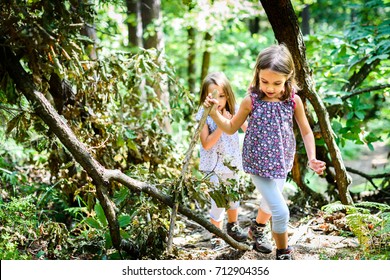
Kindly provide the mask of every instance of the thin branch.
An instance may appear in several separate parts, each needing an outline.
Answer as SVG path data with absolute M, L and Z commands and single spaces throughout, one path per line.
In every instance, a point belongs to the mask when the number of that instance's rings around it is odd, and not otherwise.
M 374 183 L 373 179 L 384 178 L 390 178 L 390 173 L 372 174 L 374 175 L 367 174 L 360 171 L 352 168 L 350 167 L 346 167 L 346 170 L 351 173 L 356 174 L 364 178 L 371 183 L 371 185 L 377 189 L 378 189 L 378 186 Z M 329 165 L 332 167 L 333 167 L 333 165 Z
M 137 193 L 141 193 L 142 192 L 147 194 L 160 202 L 173 208 L 175 204 L 173 198 L 169 196 L 162 193 L 154 186 L 148 183 L 138 181 L 130 177 L 123 173 L 119 170 L 105 170 L 104 174 L 105 180 L 112 182 L 115 181 L 120 183 L 125 186 L 130 190 Z M 178 204 L 178 212 L 182 214 L 202 226 L 210 232 L 220 237 L 224 240 L 235 249 L 247 251 L 247 250 L 251 250 L 251 246 L 236 241 L 217 227 L 203 217 L 198 215 L 192 210 L 186 207 L 181 204 Z
M 184 165 L 182 169 L 178 184 L 174 190 L 174 205 L 172 208 L 170 223 L 169 233 L 167 245 L 167 251 L 170 253 L 173 240 L 173 235 L 175 226 L 176 216 L 178 208 L 178 200 L 179 200 L 178 196 L 182 188 L 183 183 L 186 175 L 190 160 L 192 156 L 195 145 L 198 141 L 200 132 L 205 124 L 208 115 L 212 108 L 213 108 L 214 104 L 213 105 L 205 109 L 196 129 L 193 136 L 188 149 L 186 155 L 184 162 Z M 212 94 L 215 99 L 217 97 L 218 91 L 214 90 Z
M 390 86 L 390 84 L 383 84 L 385 85 L 380 85 L 374 86 L 359 90 L 352 91 L 351 94 L 341 97 L 341 98 L 344 102 L 345 100 L 357 95 L 364 93 L 378 90 L 383 89 L 389 88 Z

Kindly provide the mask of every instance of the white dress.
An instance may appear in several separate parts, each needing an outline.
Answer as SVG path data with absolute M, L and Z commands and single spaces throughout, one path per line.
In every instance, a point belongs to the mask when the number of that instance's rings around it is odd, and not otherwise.
M 229 161 L 231 166 L 235 166 L 240 170 L 242 170 L 242 161 L 240 149 L 238 132 L 236 132 L 232 135 L 229 135 L 223 132 L 215 145 L 209 150 L 205 150 L 200 143 L 200 163 L 199 170 L 207 173 L 213 171 L 218 174 L 235 173 L 231 169 L 224 165 L 224 161 Z M 206 120 L 206 123 L 209 129 L 210 134 L 216 130 L 217 126 L 209 115 Z M 200 120 L 205 109 L 201 106 L 196 116 L 196 121 Z M 238 106 L 236 106 L 236 111 L 238 110 Z

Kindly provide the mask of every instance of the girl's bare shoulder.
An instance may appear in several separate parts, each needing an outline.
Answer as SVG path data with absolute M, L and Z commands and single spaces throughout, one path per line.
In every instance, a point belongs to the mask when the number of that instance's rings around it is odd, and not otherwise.
M 249 94 L 245 96 L 241 103 L 240 108 L 247 111 L 251 111 L 252 105 L 252 100 L 250 95 Z

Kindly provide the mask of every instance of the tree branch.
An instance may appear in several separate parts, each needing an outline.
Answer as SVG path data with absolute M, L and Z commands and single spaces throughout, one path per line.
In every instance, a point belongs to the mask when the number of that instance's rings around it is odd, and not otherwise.
M 212 108 L 213 108 L 214 104 L 210 107 L 205 109 L 192 138 L 188 149 L 186 155 L 180 177 L 178 183 L 175 187 L 174 192 L 174 204 L 172 208 L 170 223 L 168 240 L 167 245 L 167 250 L 170 254 L 171 250 L 171 246 L 173 241 L 173 236 L 175 225 L 176 220 L 176 216 L 178 208 L 179 193 L 181 192 L 182 187 L 193 152 L 195 145 L 198 141 L 200 132 L 205 124 L 207 117 Z M 215 90 L 212 92 L 213 98 L 217 97 L 218 92 L 219 91 Z
M 132 191 L 138 193 L 144 192 L 160 202 L 171 207 L 175 206 L 174 205 L 174 201 L 171 197 L 166 195 L 162 193 L 153 185 L 135 180 L 124 174 L 119 170 L 105 170 L 105 178 L 111 182 L 115 181 L 120 183 L 128 188 Z M 180 204 L 178 206 L 178 212 L 182 214 L 202 226 L 210 232 L 215 234 L 223 239 L 234 248 L 241 250 L 251 250 L 250 246 L 240 243 L 236 241 L 228 235 L 204 218 L 196 214 L 190 209 Z
M 383 89 L 389 88 L 390 86 L 390 84 L 383 84 L 385 85 L 380 85 L 374 86 L 359 90 L 352 91 L 349 95 L 346 95 L 340 98 L 344 101 L 354 96 L 364 93 L 378 90 Z
M 84 144 L 80 142 L 61 116 L 57 112 L 44 96 L 41 92 L 36 91 L 31 78 L 23 68 L 18 60 L 8 47 L 4 47 L 0 49 L 0 64 L 2 64 L 13 80 L 18 90 L 24 94 L 34 108 L 36 113 L 50 128 L 72 155 L 79 164 L 84 168 L 95 184 L 98 198 L 104 210 L 109 226 L 110 233 L 114 247 L 118 250 L 132 247 L 127 243 L 121 239 L 118 222 L 113 204 L 107 193 L 107 189 L 110 183 L 114 181 L 120 182 L 134 192 L 144 192 L 166 205 L 173 207 L 174 203 L 172 198 L 159 192 L 155 187 L 149 184 L 137 181 L 127 176 L 118 170 L 107 170 L 97 161 L 90 154 Z M 240 250 L 250 250 L 251 248 L 244 244 L 237 242 L 205 219 L 193 213 L 193 211 L 181 205 L 178 205 L 178 211 L 189 218 L 197 222 L 211 232 L 222 238 L 233 247 Z
M 390 178 L 390 173 L 375 174 L 371 175 L 367 174 L 357 170 L 350 167 L 346 167 L 347 171 L 351 172 L 352 173 L 356 174 L 364 178 L 368 181 L 377 189 L 379 189 L 378 188 L 374 182 L 373 179 L 384 178 Z

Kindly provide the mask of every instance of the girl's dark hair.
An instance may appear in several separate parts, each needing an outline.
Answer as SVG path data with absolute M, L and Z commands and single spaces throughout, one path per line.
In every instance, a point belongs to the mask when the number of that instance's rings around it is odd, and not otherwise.
M 260 89 L 260 79 L 259 75 L 261 70 L 270 70 L 281 74 L 287 76 L 284 93 L 281 98 L 281 100 L 286 100 L 292 97 L 293 88 L 296 92 L 299 88 L 297 85 L 295 78 L 295 67 L 293 59 L 291 54 L 286 45 L 282 43 L 283 44 L 277 45 L 273 45 L 267 48 L 260 52 L 257 58 L 255 67 L 254 68 L 254 77 L 250 85 L 250 91 L 254 92 L 258 94 L 261 99 L 264 95 Z
M 233 115 L 235 114 L 235 108 L 236 100 L 232 89 L 229 81 L 224 73 L 220 72 L 214 72 L 209 74 L 204 78 L 204 79 L 202 83 L 199 104 L 201 106 L 205 100 L 208 94 L 209 94 L 208 89 L 210 85 L 216 85 L 222 88 L 227 98 L 227 101 L 225 109 L 230 113 Z

